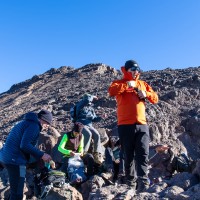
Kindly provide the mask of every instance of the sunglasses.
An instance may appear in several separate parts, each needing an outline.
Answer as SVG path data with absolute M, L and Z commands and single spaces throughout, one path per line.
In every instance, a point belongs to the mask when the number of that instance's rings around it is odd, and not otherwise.
M 141 72 L 140 68 L 138 67 L 132 67 L 128 69 L 131 71 L 136 71 Z

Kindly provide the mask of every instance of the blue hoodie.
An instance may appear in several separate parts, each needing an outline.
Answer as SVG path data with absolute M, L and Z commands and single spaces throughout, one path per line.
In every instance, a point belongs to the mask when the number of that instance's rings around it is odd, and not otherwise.
M 92 126 L 92 122 L 97 122 L 101 120 L 101 117 L 97 117 L 97 116 L 92 105 L 93 97 L 92 95 L 86 94 L 81 101 L 77 103 L 76 110 L 77 122 L 81 122 L 84 125 Z
M 33 113 L 34 112 L 30 112 L 25 115 L 25 116 L 23 120 L 18 123 L 13 127 L 6 140 L 5 144 L 1 150 L 0 151 L 0 161 L 4 163 L 4 164 L 25 165 L 28 161 L 30 157 L 30 155 L 34 157 L 37 160 L 41 158 L 43 156 L 44 152 L 41 151 L 35 147 L 36 144 L 38 140 L 41 129 L 42 128 L 40 122 L 39 122 L 37 114 Z

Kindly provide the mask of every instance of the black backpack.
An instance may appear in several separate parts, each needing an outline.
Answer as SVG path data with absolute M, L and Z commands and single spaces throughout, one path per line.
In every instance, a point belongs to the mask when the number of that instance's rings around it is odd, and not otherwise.
M 52 187 L 58 187 L 60 188 L 64 186 L 66 177 L 64 172 L 63 172 L 56 170 L 49 170 L 46 168 L 45 168 L 41 171 L 42 172 L 35 175 L 34 180 L 35 196 L 41 198 L 39 199 L 44 199 L 48 194 Z
M 182 153 L 176 157 L 176 163 L 175 161 L 176 166 L 176 168 L 175 166 L 177 172 L 189 172 L 190 170 L 190 161 L 188 157 L 185 153 Z

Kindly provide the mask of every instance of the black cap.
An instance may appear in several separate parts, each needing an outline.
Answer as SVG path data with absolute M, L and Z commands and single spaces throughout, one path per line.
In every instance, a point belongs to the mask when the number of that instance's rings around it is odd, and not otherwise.
M 137 62 L 133 60 L 128 60 L 127 62 L 126 60 L 125 66 L 125 70 L 128 71 L 128 69 L 132 68 L 138 71 L 140 71 L 140 68 Z M 133 69 L 133 71 L 134 71 L 134 70 Z
M 38 118 L 43 120 L 49 124 L 51 124 L 53 117 L 50 111 L 46 110 L 41 110 L 38 114 Z

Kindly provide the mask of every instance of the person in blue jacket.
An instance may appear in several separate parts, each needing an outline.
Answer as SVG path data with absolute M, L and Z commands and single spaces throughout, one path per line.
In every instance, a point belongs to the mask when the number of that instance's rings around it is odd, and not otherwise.
M 79 101 L 76 105 L 76 120 L 77 122 L 81 122 L 84 126 L 82 133 L 83 133 L 84 137 L 84 152 L 87 153 L 90 147 L 91 141 L 92 138 L 94 142 L 93 154 L 94 156 L 94 161 L 98 164 L 102 164 L 104 160 L 103 159 L 103 152 L 101 143 L 100 136 L 99 132 L 94 128 L 92 123 L 95 122 L 97 122 L 101 120 L 101 117 L 98 117 L 95 112 L 92 104 L 93 100 L 97 100 L 98 99 L 96 96 L 89 94 L 84 94 L 84 95 L 81 101 Z
M 25 114 L 24 119 L 16 124 L 11 130 L 2 149 L 0 151 L 0 160 L 6 168 L 8 172 L 9 179 L 10 185 L 10 200 L 23 200 L 23 193 L 26 171 L 26 165 L 32 155 L 36 160 L 42 159 L 44 162 L 48 162 L 51 160 L 51 156 L 41 151 L 35 146 L 39 137 L 40 131 L 48 128 L 52 121 L 52 115 L 49 111 L 45 110 L 41 110 L 38 114 L 33 112 L 28 112 L 30 113 Z

